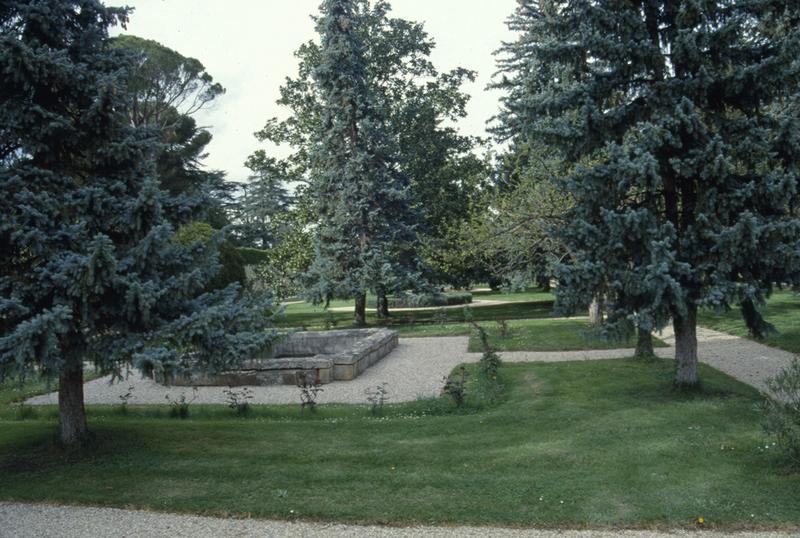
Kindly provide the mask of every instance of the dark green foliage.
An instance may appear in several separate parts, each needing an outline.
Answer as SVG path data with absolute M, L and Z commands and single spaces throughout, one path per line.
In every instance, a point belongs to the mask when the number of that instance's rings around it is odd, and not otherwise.
M 287 192 L 286 184 L 289 180 L 286 163 L 267 157 L 263 150 L 259 150 L 247 159 L 246 165 L 253 173 L 246 183 L 240 186 L 237 201 L 235 205 L 236 232 L 238 239 L 242 244 L 264 249 L 274 248 L 281 243 L 282 237 L 288 233 L 287 227 L 291 222 L 286 215 L 292 211 L 293 198 Z
M 582 308 L 595 296 L 606 296 L 609 323 L 629 324 L 651 332 L 673 319 L 676 335 L 676 383 L 690 385 L 698 382 L 695 326 L 698 307 L 722 308 L 742 303 L 762 305 L 774 282 L 797 282 L 800 277 L 800 221 L 796 217 L 800 124 L 800 71 L 796 60 L 800 54 L 800 5 L 767 0 L 622 2 L 605 0 L 579 2 L 522 0 L 509 25 L 522 36 L 504 48 L 502 87 L 507 89 L 499 132 L 516 141 L 532 141 L 554 150 L 570 166 L 561 184 L 575 202 L 558 234 L 571 256 L 557 267 L 559 307 L 567 313 Z
M 463 407 L 466 402 L 468 389 L 467 388 L 467 383 L 469 375 L 465 367 L 462 366 L 458 368 L 456 372 L 445 377 L 445 382 L 442 393 L 452 399 L 453 402 L 458 408 Z
M 226 90 L 215 82 L 199 60 L 185 56 L 157 42 L 130 35 L 122 35 L 109 40 L 112 47 L 131 52 L 138 58 L 127 82 L 129 101 L 126 111 L 133 126 L 146 126 L 158 129 L 162 145 L 155 162 L 161 188 L 171 194 L 162 202 L 168 219 L 175 224 L 196 220 L 207 221 L 218 229 L 227 224 L 226 206 L 231 203 L 234 185 L 226 182 L 224 172 L 203 170 L 202 161 L 212 137 L 208 130 L 198 126 L 192 115 L 204 108 Z
M 393 165 L 398 151 L 386 125 L 386 112 L 374 97 L 375 89 L 369 86 L 363 37 L 355 30 L 361 23 L 353 0 L 325 0 L 317 26 L 321 38 L 320 61 L 312 73 L 321 102 L 320 119 L 313 136 L 315 142 L 311 156 L 312 187 L 319 219 L 315 239 L 315 259 L 309 270 L 307 295 L 317 303 L 333 297 L 356 297 L 356 322 L 364 324 L 365 294 L 370 290 L 376 292 L 415 288 L 419 279 L 419 261 L 414 251 L 414 214 L 409 205 L 408 178 Z
M 270 259 L 270 255 L 269 251 L 261 249 L 246 247 L 239 247 L 236 249 L 246 266 L 247 265 L 258 265 L 265 262 Z
M 767 385 L 770 393 L 761 406 L 764 417 L 763 426 L 765 431 L 776 440 L 778 447 L 783 450 L 791 464 L 796 468 L 800 468 L 800 359 L 795 358 L 787 368 L 768 380 Z
M 746 299 L 740 302 L 742 317 L 752 336 L 757 339 L 762 340 L 768 336 L 777 333 L 775 326 L 765 320 L 751 299 Z
M 391 6 L 386 1 L 354 0 L 348 3 L 351 9 L 351 30 L 360 43 L 360 53 L 363 59 L 363 82 L 373 109 L 381 114 L 381 128 L 392 143 L 391 164 L 407 183 L 406 202 L 415 213 L 416 235 L 429 244 L 420 254 L 437 267 L 427 267 L 426 278 L 439 280 L 445 284 L 462 285 L 463 277 L 451 282 L 445 270 L 451 265 L 435 264 L 435 257 L 441 248 L 452 248 L 448 241 L 453 231 L 465 221 L 465 209 L 488 176 L 487 165 L 472 153 L 479 141 L 459 134 L 450 124 L 465 116 L 468 95 L 460 90 L 463 84 L 474 79 L 474 72 L 459 68 L 440 74 L 429 59 L 435 45 L 420 23 L 391 17 Z M 288 79 L 282 88 L 278 103 L 291 111 L 289 117 L 281 121 L 273 117 L 257 135 L 258 139 L 291 146 L 292 154 L 281 162 L 270 161 L 261 150 L 251 157 L 252 163 L 269 163 L 288 181 L 299 181 L 295 201 L 305 219 L 296 229 L 319 222 L 316 192 L 305 185 L 312 178 L 315 135 L 324 119 L 323 97 L 314 78 L 324 57 L 318 42 L 306 42 L 295 52 L 299 60 L 298 76 Z M 402 289 L 402 283 L 390 281 L 385 283 L 391 291 Z M 401 241 L 416 240 L 408 236 Z M 468 269 L 467 263 L 458 268 Z
M 246 261 L 241 252 L 242 249 L 236 247 L 226 240 L 221 240 L 222 234 L 212 228 L 209 224 L 202 222 L 190 222 L 178 228 L 173 239 L 177 243 L 185 246 L 189 246 L 196 242 L 198 242 L 211 248 L 216 248 L 218 253 L 219 269 L 207 286 L 207 290 L 211 291 L 224 288 L 231 284 L 236 283 L 242 286 L 246 286 L 246 278 L 245 269 Z
M 76 444 L 86 437 L 82 397 L 82 363 L 92 360 L 103 371 L 119 372 L 129 362 L 149 372 L 176 369 L 189 352 L 195 368 L 213 370 L 226 368 L 264 347 L 270 340 L 268 304 L 263 298 L 241 294 L 237 286 L 203 293 L 219 268 L 213 245 L 195 242 L 188 247 L 173 241 L 174 229 L 166 217 L 154 160 L 162 147 L 158 130 L 130 124 L 131 92 L 128 85 L 136 59 L 128 50 L 108 46 L 108 26 L 125 22 L 128 12 L 90 0 L 6 1 L 0 11 L 0 69 L 3 74 L 0 104 L 0 251 L 0 379 L 38 375 L 60 379 L 62 441 Z
M 246 285 L 245 261 L 236 247 L 227 241 L 223 241 L 219 246 L 219 261 L 222 266 L 209 285 L 210 290 L 225 288 L 231 284 L 237 283 L 242 286 Z
M 482 356 L 479 362 L 479 370 L 482 377 L 486 380 L 496 380 L 499 369 L 502 363 L 500 358 L 495 348 L 491 345 L 487 331 L 483 327 L 473 321 L 471 324 L 478 336 L 482 353 Z M 505 322 L 500 327 L 506 327 Z

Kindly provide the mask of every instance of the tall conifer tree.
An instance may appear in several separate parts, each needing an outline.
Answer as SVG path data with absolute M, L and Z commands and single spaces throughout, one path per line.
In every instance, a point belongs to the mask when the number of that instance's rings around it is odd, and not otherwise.
M 796 217 L 800 129 L 797 105 L 800 94 L 800 3 L 765 0 L 636 0 L 522 0 L 509 24 L 521 34 L 516 42 L 505 45 L 500 85 L 508 89 L 501 120 L 506 136 L 520 136 L 553 146 L 575 167 L 564 184 L 577 202 L 560 234 L 573 257 L 559 268 L 558 303 L 570 311 L 600 292 L 609 296 L 611 321 L 630 321 L 646 329 L 659 329 L 671 319 L 676 333 L 676 384 L 692 386 L 698 383 L 696 325 L 698 307 L 726 308 L 739 303 L 755 333 L 765 326 L 754 306 L 763 302 L 775 283 L 797 282 L 800 268 L 800 222 Z
M 367 82 L 367 68 L 363 44 L 357 30 L 359 22 L 352 0 L 326 0 L 322 5 L 317 27 L 321 40 L 320 60 L 313 73 L 322 101 L 321 119 L 314 137 L 311 159 L 312 188 L 316 196 L 319 219 L 316 235 L 316 258 L 309 272 L 311 297 L 318 301 L 336 297 L 355 297 L 355 323 L 365 325 L 366 294 L 369 290 L 384 296 L 387 290 L 405 289 L 418 272 L 417 258 L 412 249 L 414 238 L 413 214 L 408 204 L 408 180 L 394 165 L 395 146 L 385 127 L 385 115 L 370 94 Z
M 39 376 L 58 380 L 61 441 L 68 445 L 80 444 L 88 434 L 83 402 L 83 364 L 91 360 L 103 371 L 119 373 L 130 362 L 146 371 L 169 371 L 180 368 L 225 369 L 268 344 L 273 334 L 262 329 L 268 320 L 267 305 L 239 292 L 236 285 L 210 293 L 202 292 L 219 268 L 214 241 L 181 246 L 164 214 L 154 160 L 161 150 L 158 130 L 133 126 L 127 117 L 129 75 L 136 57 L 108 45 L 108 26 L 126 23 L 126 9 L 105 7 L 98 0 L 21 0 L 4 2 L 0 10 L 0 191 L 0 371 L 0 379 Z

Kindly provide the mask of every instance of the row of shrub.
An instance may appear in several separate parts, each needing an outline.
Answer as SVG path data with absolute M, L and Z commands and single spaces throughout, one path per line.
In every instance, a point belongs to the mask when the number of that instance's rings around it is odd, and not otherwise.
M 471 293 L 467 292 L 450 292 L 446 293 L 420 294 L 410 294 L 402 296 L 387 298 L 389 308 L 407 308 L 430 307 L 446 306 L 467 304 L 471 303 L 473 298 Z M 376 308 L 377 300 L 374 296 L 368 299 L 368 306 L 371 308 Z

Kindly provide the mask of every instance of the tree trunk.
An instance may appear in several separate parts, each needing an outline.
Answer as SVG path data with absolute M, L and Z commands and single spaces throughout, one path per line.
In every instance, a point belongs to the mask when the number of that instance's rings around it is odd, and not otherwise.
M 637 328 L 637 342 L 634 357 L 640 359 L 650 358 L 655 357 L 651 333 L 640 328 Z
M 59 380 L 59 390 L 58 401 L 59 405 L 60 437 L 62 444 L 68 447 L 80 446 L 88 438 L 88 431 L 85 412 L 83 388 L 83 370 L 81 361 L 68 361 L 67 365 L 60 375 Z
M 601 324 L 603 319 L 602 315 L 602 309 L 600 297 L 594 296 L 589 307 L 589 323 L 593 326 L 597 326 Z
M 380 319 L 386 319 L 389 317 L 389 313 L 388 298 L 385 289 L 379 288 L 377 296 L 377 317 Z
M 697 309 L 696 305 L 689 305 L 686 316 L 674 316 L 673 321 L 676 345 L 675 356 L 676 365 L 675 382 L 677 386 L 690 388 L 695 386 L 699 383 L 698 372 L 697 341 L 696 332 L 696 319 Z
M 366 293 L 364 292 L 356 293 L 355 302 L 354 319 L 356 326 L 362 327 L 366 325 Z

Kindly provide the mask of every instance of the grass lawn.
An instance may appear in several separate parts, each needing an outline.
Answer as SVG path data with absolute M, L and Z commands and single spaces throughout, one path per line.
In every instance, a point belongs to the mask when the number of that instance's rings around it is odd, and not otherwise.
M 586 319 L 526 319 L 507 321 L 507 334 L 503 337 L 501 327 L 498 323 L 485 322 L 481 324 L 489 335 L 491 346 L 500 351 L 560 351 L 629 348 L 635 347 L 635 336 L 624 341 L 607 340 L 591 335 L 592 328 L 587 323 Z M 479 339 L 473 330 L 469 344 L 469 351 L 483 351 Z M 665 343 L 654 337 L 653 342 L 655 347 L 666 347 Z
M 461 334 L 469 334 L 465 320 L 464 308 L 429 308 L 412 311 L 406 310 L 391 312 L 391 318 L 387 321 L 378 320 L 372 312 L 368 311 L 367 320 L 369 325 L 387 325 L 399 330 L 403 336 L 427 336 Z M 276 322 L 281 327 L 294 327 L 321 328 L 326 327 L 326 319 L 330 328 L 350 328 L 354 326 L 352 312 L 326 312 L 323 308 L 302 303 L 286 305 L 283 313 Z M 465 306 L 474 320 L 481 321 L 504 319 L 546 318 L 550 316 L 553 304 L 552 299 L 542 301 L 523 301 L 504 304 L 480 306 Z M 451 323 L 460 324 L 464 327 L 454 328 L 445 327 Z
M 97 435 L 96 446 L 83 456 L 68 456 L 49 446 L 56 425 L 52 419 L 0 420 L 0 499 L 79 503 L 184 512 L 382 523 L 448 523 L 537 526 L 691 526 L 701 516 L 709 527 L 797 528 L 800 521 L 800 474 L 787 472 L 774 450 L 766 450 L 754 405 L 758 392 L 703 365 L 704 394 L 684 395 L 671 392 L 671 361 L 640 362 L 617 360 L 505 365 L 500 373 L 506 394 L 493 406 L 454 413 L 441 399 L 389 406 L 383 418 L 370 418 L 364 406 L 326 406 L 301 418 L 297 406 L 258 407 L 251 418 L 237 419 L 224 407 L 193 408 L 189 420 L 167 419 L 165 407 L 133 410 L 121 417 L 110 407 L 89 407 L 90 425 Z
M 790 291 L 776 291 L 767 302 L 767 307 L 761 311 L 765 319 L 776 327 L 778 333 L 767 337 L 761 343 L 795 353 L 800 353 L 800 296 Z M 749 334 L 738 307 L 729 311 L 717 313 L 712 311 L 703 310 L 698 313 L 698 324 L 705 327 L 735 335 L 749 338 Z
M 516 302 L 539 301 L 554 301 L 555 297 L 551 292 L 546 292 L 536 288 L 531 288 L 520 292 L 511 292 L 507 293 L 499 291 L 490 290 L 472 291 L 474 300 L 482 300 L 503 301 Z

